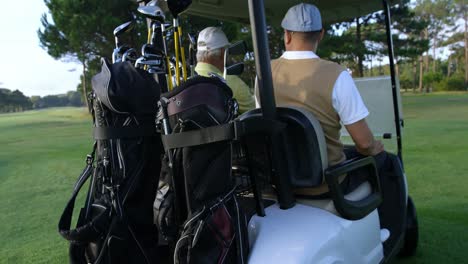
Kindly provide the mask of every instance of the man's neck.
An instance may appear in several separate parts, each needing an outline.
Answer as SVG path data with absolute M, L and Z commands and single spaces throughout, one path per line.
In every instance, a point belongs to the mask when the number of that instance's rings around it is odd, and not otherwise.
M 215 67 L 221 72 L 225 71 L 224 70 L 224 63 L 218 60 L 207 60 L 203 61 L 199 61 L 201 62 L 213 65 Z
M 296 44 L 292 43 L 293 44 L 288 47 L 286 47 L 286 51 L 312 51 L 315 53 L 316 53 L 317 47 L 317 45 L 315 45 L 300 43 Z

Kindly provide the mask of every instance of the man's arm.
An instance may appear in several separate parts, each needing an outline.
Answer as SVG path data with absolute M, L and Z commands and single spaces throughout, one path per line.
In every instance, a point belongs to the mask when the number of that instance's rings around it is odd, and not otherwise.
M 383 145 L 381 141 L 376 141 L 370 129 L 369 128 L 365 119 L 369 114 L 351 76 L 347 71 L 343 71 L 339 76 L 334 86 L 332 98 L 333 102 L 333 106 L 339 115 L 342 122 L 355 143 L 356 149 L 360 154 L 368 156 L 376 155 L 377 154 L 384 150 Z
M 366 122 L 364 118 L 361 120 L 349 125 L 345 125 L 345 127 L 352 138 L 355 144 L 356 150 L 361 154 L 367 156 L 373 156 L 378 154 L 384 150 L 384 147 L 381 141 L 375 140 L 373 135 Z

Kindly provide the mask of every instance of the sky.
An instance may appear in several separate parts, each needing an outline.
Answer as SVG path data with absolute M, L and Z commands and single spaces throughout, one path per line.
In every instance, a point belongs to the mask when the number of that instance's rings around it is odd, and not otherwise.
M 39 46 L 39 40 L 37 35 L 37 31 L 41 25 L 40 20 L 42 14 L 48 12 L 47 8 L 42 0 L 11 1 L 1 0 L 0 17 L 0 87 L 12 90 L 19 90 L 27 96 L 37 95 L 41 96 L 53 94 L 61 94 L 71 90 L 75 90 L 80 81 L 80 77 L 82 65 L 74 63 L 68 63 L 58 60 L 53 59 L 46 51 Z

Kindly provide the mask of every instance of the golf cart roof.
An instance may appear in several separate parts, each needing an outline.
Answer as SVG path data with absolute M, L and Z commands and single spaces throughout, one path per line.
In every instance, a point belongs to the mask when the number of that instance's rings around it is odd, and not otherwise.
M 348 20 L 361 16 L 383 9 L 382 0 L 316 0 L 312 1 L 300 0 L 264 0 L 265 10 L 265 14 L 269 23 L 279 25 L 287 10 L 294 5 L 303 2 L 313 3 L 320 9 L 324 25 Z M 222 20 L 226 20 L 244 23 L 249 23 L 249 9 L 247 0 L 193 0 L 192 4 L 187 11 L 188 14 L 196 15 L 206 17 Z M 396 4 L 400 0 L 388 0 L 389 4 Z

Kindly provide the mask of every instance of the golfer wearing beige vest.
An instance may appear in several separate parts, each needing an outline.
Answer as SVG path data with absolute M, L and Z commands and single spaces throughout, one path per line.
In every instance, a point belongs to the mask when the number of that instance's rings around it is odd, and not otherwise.
M 324 33 L 322 26 L 320 13 L 316 6 L 309 4 L 299 4 L 289 9 L 281 24 L 284 29 L 284 43 L 286 51 L 280 58 L 272 61 L 272 73 L 275 98 L 278 106 L 299 106 L 313 113 L 320 123 L 324 131 L 327 147 L 329 166 L 343 162 L 346 158 L 340 138 L 341 123 L 343 124 L 353 139 L 358 153 L 366 156 L 378 154 L 384 150 L 383 145 L 380 141 L 375 140 L 366 122 L 365 118 L 369 113 L 363 102 L 359 93 L 349 73 L 341 66 L 333 62 L 320 59 L 315 53 Z M 295 189 L 296 194 L 315 195 L 323 194 L 329 190 L 325 184 L 316 188 Z

